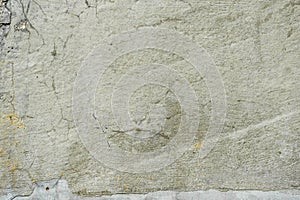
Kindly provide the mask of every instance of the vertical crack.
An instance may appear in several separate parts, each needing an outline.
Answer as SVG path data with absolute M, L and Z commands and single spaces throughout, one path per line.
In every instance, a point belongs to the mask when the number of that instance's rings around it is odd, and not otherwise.
M 5 43 L 4 41 L 10 29 L 11 21 L 11 17 L 12 13 L 9 7 L 10 3 L 10 0 L 4 0 L 0 1 L 0 52 L 3 52 L 4 43 Z M 1 54 L 1 57 L 5 55 Z

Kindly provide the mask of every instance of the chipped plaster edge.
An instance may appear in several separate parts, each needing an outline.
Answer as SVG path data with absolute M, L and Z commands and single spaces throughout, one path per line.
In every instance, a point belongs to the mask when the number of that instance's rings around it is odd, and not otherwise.
M 284 199 L 295 200 L 300 199 L 300 190 L 290 190 L 270 191 L 248 190 L 233 191 L 231 190 L 226 192 L 210 189 L 212 190 L 202 191 L 181 192 L 177 191 L 160 191 L 143 194 L 117 194 L 109 196 L 110 195 L 88 197 L 86 196 L 80 196 L 72 194 L 68 187 L 68 183 L 66 180 L 56 179 L 52 179 L 54 180 L 40 181 L 36 182 L 34 191 L 29 195 L 18 195 L 8 194 L 4 196 L 0 197 L 0 200 L 28 200 L 39 199 L 41 200 L 46 199 L 69 200 L 118 200 L 122 199 L 133 200 L 144 200 L 148 199 L 155 200 L 163 199 L 168 200 L 179 200 L 200 199 L 230 199 L 234 200 L 243 199 Z

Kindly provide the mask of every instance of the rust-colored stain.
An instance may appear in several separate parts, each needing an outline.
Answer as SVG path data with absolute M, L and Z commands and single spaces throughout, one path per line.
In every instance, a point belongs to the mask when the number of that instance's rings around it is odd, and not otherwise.
M 5 114 L 2 116 L 2 120 L 4 117 L 4 119 L 8 119 L 11 126 L 15 126 L 17 128 L 22 128 L 24 127 L 24 123 L 23 122 L 16 113 L 8 113 L 10 114 Z
M 201 145 L 201 142 L 198 142 L 193 145 L 193 149 L 197 149 L 201 147 L 202 143 Z
M 11 160 L 6 160 L 6 164 L 9 166 L 11 162 L 9 161 Z
M 151 176 L 149 177 L 150 181 L 153 181 L 153 176 Z
M 13 173 L 17 168 L 17 166 L 14 162 L 10 167 L 10 172 L 12 172 Z

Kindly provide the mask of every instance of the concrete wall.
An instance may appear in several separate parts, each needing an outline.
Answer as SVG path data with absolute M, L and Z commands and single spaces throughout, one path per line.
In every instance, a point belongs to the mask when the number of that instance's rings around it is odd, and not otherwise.
M 300 1 L 296 0 L 233 0 L 194 1 L 188 0 L 63 0 L 2 0 L 0 28 L 1 42 L 0 83 L 0 195 L 30 195 L 39 181 L 66 180 L 72 193 L 79 196 L 110 195 L 120 193 L 144 193 L 160 191 L 231 190 L 279 190 L 298 191 L 300 184 L 299 140 L 300 130 Z

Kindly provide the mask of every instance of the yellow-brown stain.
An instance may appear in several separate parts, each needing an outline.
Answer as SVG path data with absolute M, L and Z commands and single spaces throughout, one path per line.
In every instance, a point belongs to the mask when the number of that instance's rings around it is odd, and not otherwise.
M 128 187 L 125 183 L 123 186 L 123 190 L 126 191 L 127 191 Z
M 149 176 L 150 181 L 153 181 L 153 176 Z
M 202 143 L 201 145 L 201 142 L 198 142 L 193 145 L 193 149 L 197 149 L 201 147 Z
M 88 193 L 87 189 L 85 188 L 81 188 L 83 189 L 79 189 L 76 193 L 80 195 L 87 195 Z
M 8 114 L 3 114 L 1 118 L 4 119 L 5 119 L 9 120 L 9 124 L 12 126 L 16 127 L 17 128 L 22 128 L 24 127 L 24 123 L 23 122 L 16 113 L 10 113 Z
M 17 165 L 14 163 L 12 163 L 10 167 L 10 172 L 13 173 L 14 173 L 17 168 Z
M 14 161 L 13 163 L 11 159 L 7 159 L 6 162 L 7 167 L 11 173 L 14 173 L 17 168 L 17 165 Z
M 5 143 L 4 148 L 0 148 L 0 156 L 4 156 L 1 163 L 0 167 L 2 168 L 2 167 L 6 169 L 6 173 L 9 173 L 14 174 L 17 169 L 18 171 L 18 154 L 14 151 L 10 151 L 10 149 L 13 149 L 19 152 L 21 151 L 20 148 L 19 150 L 21 141 L 17 140 L 16 139 L 15 134 L 17 129 L 25 127 L 23 122 L 16 112 L 13 112 L 9 113 L 1 113 L 0 116 L 0 128 L 3 134 L 0 136 L 5 139 L 6 145 Z M 11 185 L 12 184 L 16 183 L 13 181 L 15 177 L 12 177 L 10 180 Z
M 63 177 L 64 176 L 64 172 L 61 171 L 60 173 L 60 177 Z

